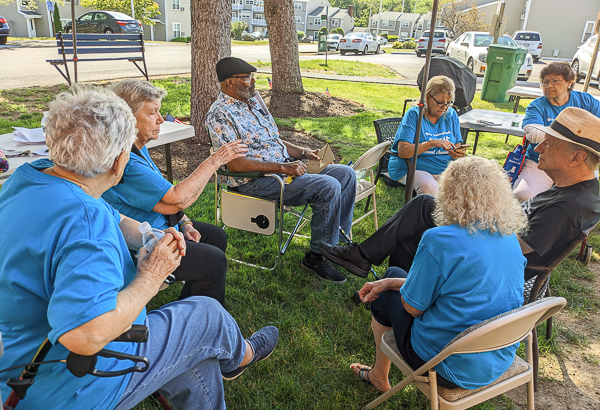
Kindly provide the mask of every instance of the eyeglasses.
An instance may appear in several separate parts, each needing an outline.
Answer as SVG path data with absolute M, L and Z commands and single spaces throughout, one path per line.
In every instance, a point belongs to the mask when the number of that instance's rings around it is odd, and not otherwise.
M 447 103 L 441 103 L 436 100 L 432 95 L 429 96 L 432 98 L 439 108 L 446 108 L 452 106 L 454 103 L 454 101 L 451 101 Z
M 563 80 L 562 78 L 560 79 L 556 79 L 543 81 L 540 83 L 540 87 L 543 88 L 547 88 L 550 84 L 554 87 Z
M 243 80 L 244 81 L 250 82 L 254 77 L 254 73 L 249 73 L 251 74 L 237 75 L 233 75 L 232 78 L 238 78 Z

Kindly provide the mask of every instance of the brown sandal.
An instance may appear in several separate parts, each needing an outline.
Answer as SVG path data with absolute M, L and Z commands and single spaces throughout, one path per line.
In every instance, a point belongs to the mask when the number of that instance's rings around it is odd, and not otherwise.
M 358 363 L 354 363 L 350 366 L 353 371 L 358 367 L 358 373 L 354 373 L 363 381 L 367 382 L 380 391 L 384 392 L 390 389 L 390 387 L 384 390 L 378 387 L 371 381 L 371 377 L 379 383 L 382 384 L 389 384 L 389 382 L 381 380 L 372 375 L 372 369 L 370 366 L 366 366 Z

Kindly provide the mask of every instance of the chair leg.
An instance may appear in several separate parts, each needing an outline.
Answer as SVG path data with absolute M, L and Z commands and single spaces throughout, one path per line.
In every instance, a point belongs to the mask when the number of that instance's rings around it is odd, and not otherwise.
M 403 389 L 409 384 L 413 382 L 415 376 L 409 376 L 401 382 L 386 392 L 381 395 L 371 402 L 360 409 L 364 410 L 368 410 L 372 409 L 386 400 L 398 392 Z
M 164 410 L 173 410 L 173 408 L 170 404 L 160 393 L 156 392 L 155 391 L 152 395 L 152 397 L 158 401 L 158 402 Z
M 552 317 L 550 317 L 546 322 L 546 339 L 551 339 L 552 335 L 552 330 L 553 330 L 552 326 L 553 322 L 552 321 Z
M 534 373 L 531 380 L 527 384 L 527 400 L 528 410 L 534 410 L 534 398 L 535 394 L 534 377 L 536 377 L 537 373 Z M 533 332 L 535 332 L 535 327 L 532 332 L 526 339 L 526 355 L 529 363 L 532 364 L 532 360 L 533 340 L 532 341 Z
M 436 370 L 429 370 L 429 377 L 430 381 L 429 383 L 430 389 L 431 410 L 438 410 L 439 406 L 437 382 Z
M 532 351 L 533 373 L 533 385 L 534 391 L 537 391 L 538 385 L 538 381 L 539 359 L 539 350 L 537 332 L 536 327 L 532 331 Z
M 374 218 L 375 230 L 378 230 L 378 218 L 377 214 L 376 201 L 375 193 L 374 191 L 372 195 L 373 199 L 373 204 Z

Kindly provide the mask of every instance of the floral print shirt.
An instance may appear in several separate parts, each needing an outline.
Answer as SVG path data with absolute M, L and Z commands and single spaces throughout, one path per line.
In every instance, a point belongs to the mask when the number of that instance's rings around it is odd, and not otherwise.
M 222 145 L 240 139 L 248 146 L 247 159 L 269 162 L 284 162 L 290 157 L 285 146 L 280 138 L 278 129 L 272 116 L 262 110 L 255 98 L 249 99 L 247 103 L 240 101 L 221 92 L 207 113 L 205 124 L 211 139 L 212 146 L 215 151 Z M 228 185 L 233 187 L 245 184 L 252 179 L 246 178 L 230 178 L 228 180 Z

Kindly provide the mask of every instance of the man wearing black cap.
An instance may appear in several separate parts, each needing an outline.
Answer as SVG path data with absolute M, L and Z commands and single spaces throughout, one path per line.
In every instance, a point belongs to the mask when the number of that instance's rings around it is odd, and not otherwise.
M 239 58 L 227 57 L 218 62 L 216 68 L 221 92 L 207 114 L 206 123 L 214 148 L 241 138 L 248 148 L 246 157 L 231 161 L 227 166 L 231 172 L 263 172 L 283 174 L 294 178 L 286 185 L 284 193 L 284 204 L 292 206 L 312 204 L 311 237 L 310 249 L 301 263 L 302 267 L 316 274 L 322 279 L 338 283 L 345 283 L 346 277 L 323 259 L 318 248 L 319 242 L 335 245 L 339 240 L 339 226 L 348 233 L 351 227 L 356 189 L 356 174 L 350 167 L 343 165 L 329 165 L 319 174 L 308 174 L 303 159 L 319 159 L 318 151 L 296 146 L 280 139 L 278 130 L 273 118 L 262 103 L 255 98 L 254 74 L 257 69 Z M 271 199 L 280 198 L 280 185 L 271 178 L 250 179 L 246 178 L 228 178 L 228 186 L 235 187 L 241 193 Z
M 539 168 L 548 174 L 555 184 L 551 188 L 537 195 L 521 205 L 529 220 L 529 231 L 518 240 L 529 265 L 544 265 L 584 230 L 600 221 L 600 199 L 599 184 L 593 172 L 598 168 L 600 153 L 600 118 L 580 108 L 568 107 L 563 110 L 549 127 L 538 127 L 545 135 L 545 140 L 535 148 L 540 155 Z M 420 195 L 407 204 L 363 243 L 338 246 L 320 243 L 319 247 L 323 256 L 361 277 L 366 277 L 372 264 L 380 265 L 390 255 L 390 266 L 396 266 L 409 270 L 424 231 L 435 226 L 431 214 L 435 207 L 435 199 L 428 195 Z M 525 268 L 526 281 L 537 274 Z

